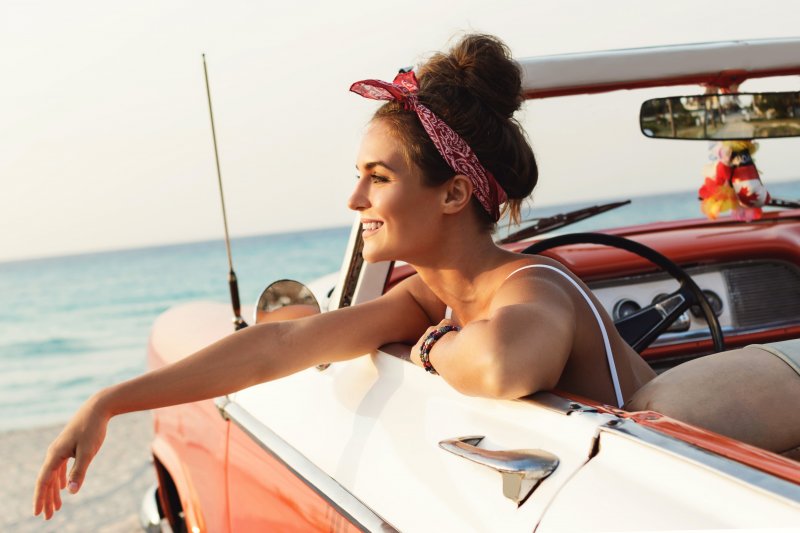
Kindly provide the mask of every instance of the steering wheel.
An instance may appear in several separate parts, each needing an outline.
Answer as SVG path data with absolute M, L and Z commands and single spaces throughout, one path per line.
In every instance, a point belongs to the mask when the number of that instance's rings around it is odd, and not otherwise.
M 618 248 L 632 253 L 648 260 L 672 276 L 681 285 L 678 289 L 657 302 L 615 322 L 617 329 L 622 337 L 640 354 L 684 312 L 693 305 L 699 306 L 709 327 L 715 351 L 720 352 L 725 350 L 723 333 L 717 317 L 703 292 L 686 272 L 674 262 L 658 252 L 638 242 L 618 236 L 598 233 L 574 233 L 554 237 L 538 242 L 521 251 L 526 254 L 536 254 L 549 249 L 565 245 L 578 244 L 598 244 Z

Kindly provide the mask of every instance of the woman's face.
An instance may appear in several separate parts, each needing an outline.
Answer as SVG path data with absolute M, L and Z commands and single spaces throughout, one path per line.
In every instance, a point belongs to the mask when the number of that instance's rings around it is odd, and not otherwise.
M 350 208 L 360 213 L 364 246 L 362 254 L 366 261 L 371 262 L 400 259 L 414 264 L 418 257 L 433 250 L 436 244 L 437 217 L 441 216 L 440 199 L 443 193 L 442 187 L 430 187 L 423 185 L 421 171 L 417 166 L 406 162 L 400 143 L 386 124 L 378 120 L 370 124 L 363 138 L 358 155 L 356 167 L 358 171 L 356 186 L 348 202 Z

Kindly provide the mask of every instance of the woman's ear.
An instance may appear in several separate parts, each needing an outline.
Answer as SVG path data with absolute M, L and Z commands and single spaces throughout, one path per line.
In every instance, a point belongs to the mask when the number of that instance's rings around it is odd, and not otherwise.
M 470 179 L 463 175 L 457 173 L 446 185 L 446 193 L 444 198 L 443 209 L 444 213 L 449 214 L 459 213 L 471 200 L 473 189 L 473 185 Z

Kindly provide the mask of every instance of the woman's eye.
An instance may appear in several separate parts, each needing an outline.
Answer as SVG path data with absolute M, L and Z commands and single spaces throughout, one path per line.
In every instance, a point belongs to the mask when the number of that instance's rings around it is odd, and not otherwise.
M 372 183 L 384 183 L 389 181 L 389 178 L 380 175 L 374 174 L 370 174 L 368 177 Z M 363 177 L 358 174 L 354 176 L 357 181 Z

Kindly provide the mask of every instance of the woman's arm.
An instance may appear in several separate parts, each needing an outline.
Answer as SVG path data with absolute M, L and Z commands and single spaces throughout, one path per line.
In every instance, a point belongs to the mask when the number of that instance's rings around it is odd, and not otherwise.
M 112 416 L 128 412 L 158 408 L 220 396 L 263 382 L 279 378 L 321 363 L 341 361 L 369 352 L 386 342 L 415 340 L 431 321 L 407 288 L 408 284 L 404 282 L 376 300 L 344 309 L 290 321 L 261 324 L 243 329 L 177 362 L 98 392 L 81 407 L 50 447 L 39 474 L 34 496 L 34 515 L 43 511 L 48 519 L 61 505 L 59 490 L 68 487 L 73 494 L 81 487 L 88 467 L 104 440 L 107 424 Z M 66 467 L 70 456 L 76 459 L 68 477 Z
M 429 360 L 441 376 L 456 389 L 465 394 L 477 396 L 512 399 L 555 387 L 571 352 L 576 325 L 572 300 L 563 287 L 560 279 L 540 271 L 535 275 L 520 275 L 503 284 L 494 297 L 488 318 L 471 322 L 458 331 L 447 333 L 434 345 L 429 355 Z M 419 352 L 425 334 L 411 351 L 411 360 L 420 365 Z M 454 324 L 445 319 L 440 325 Z

